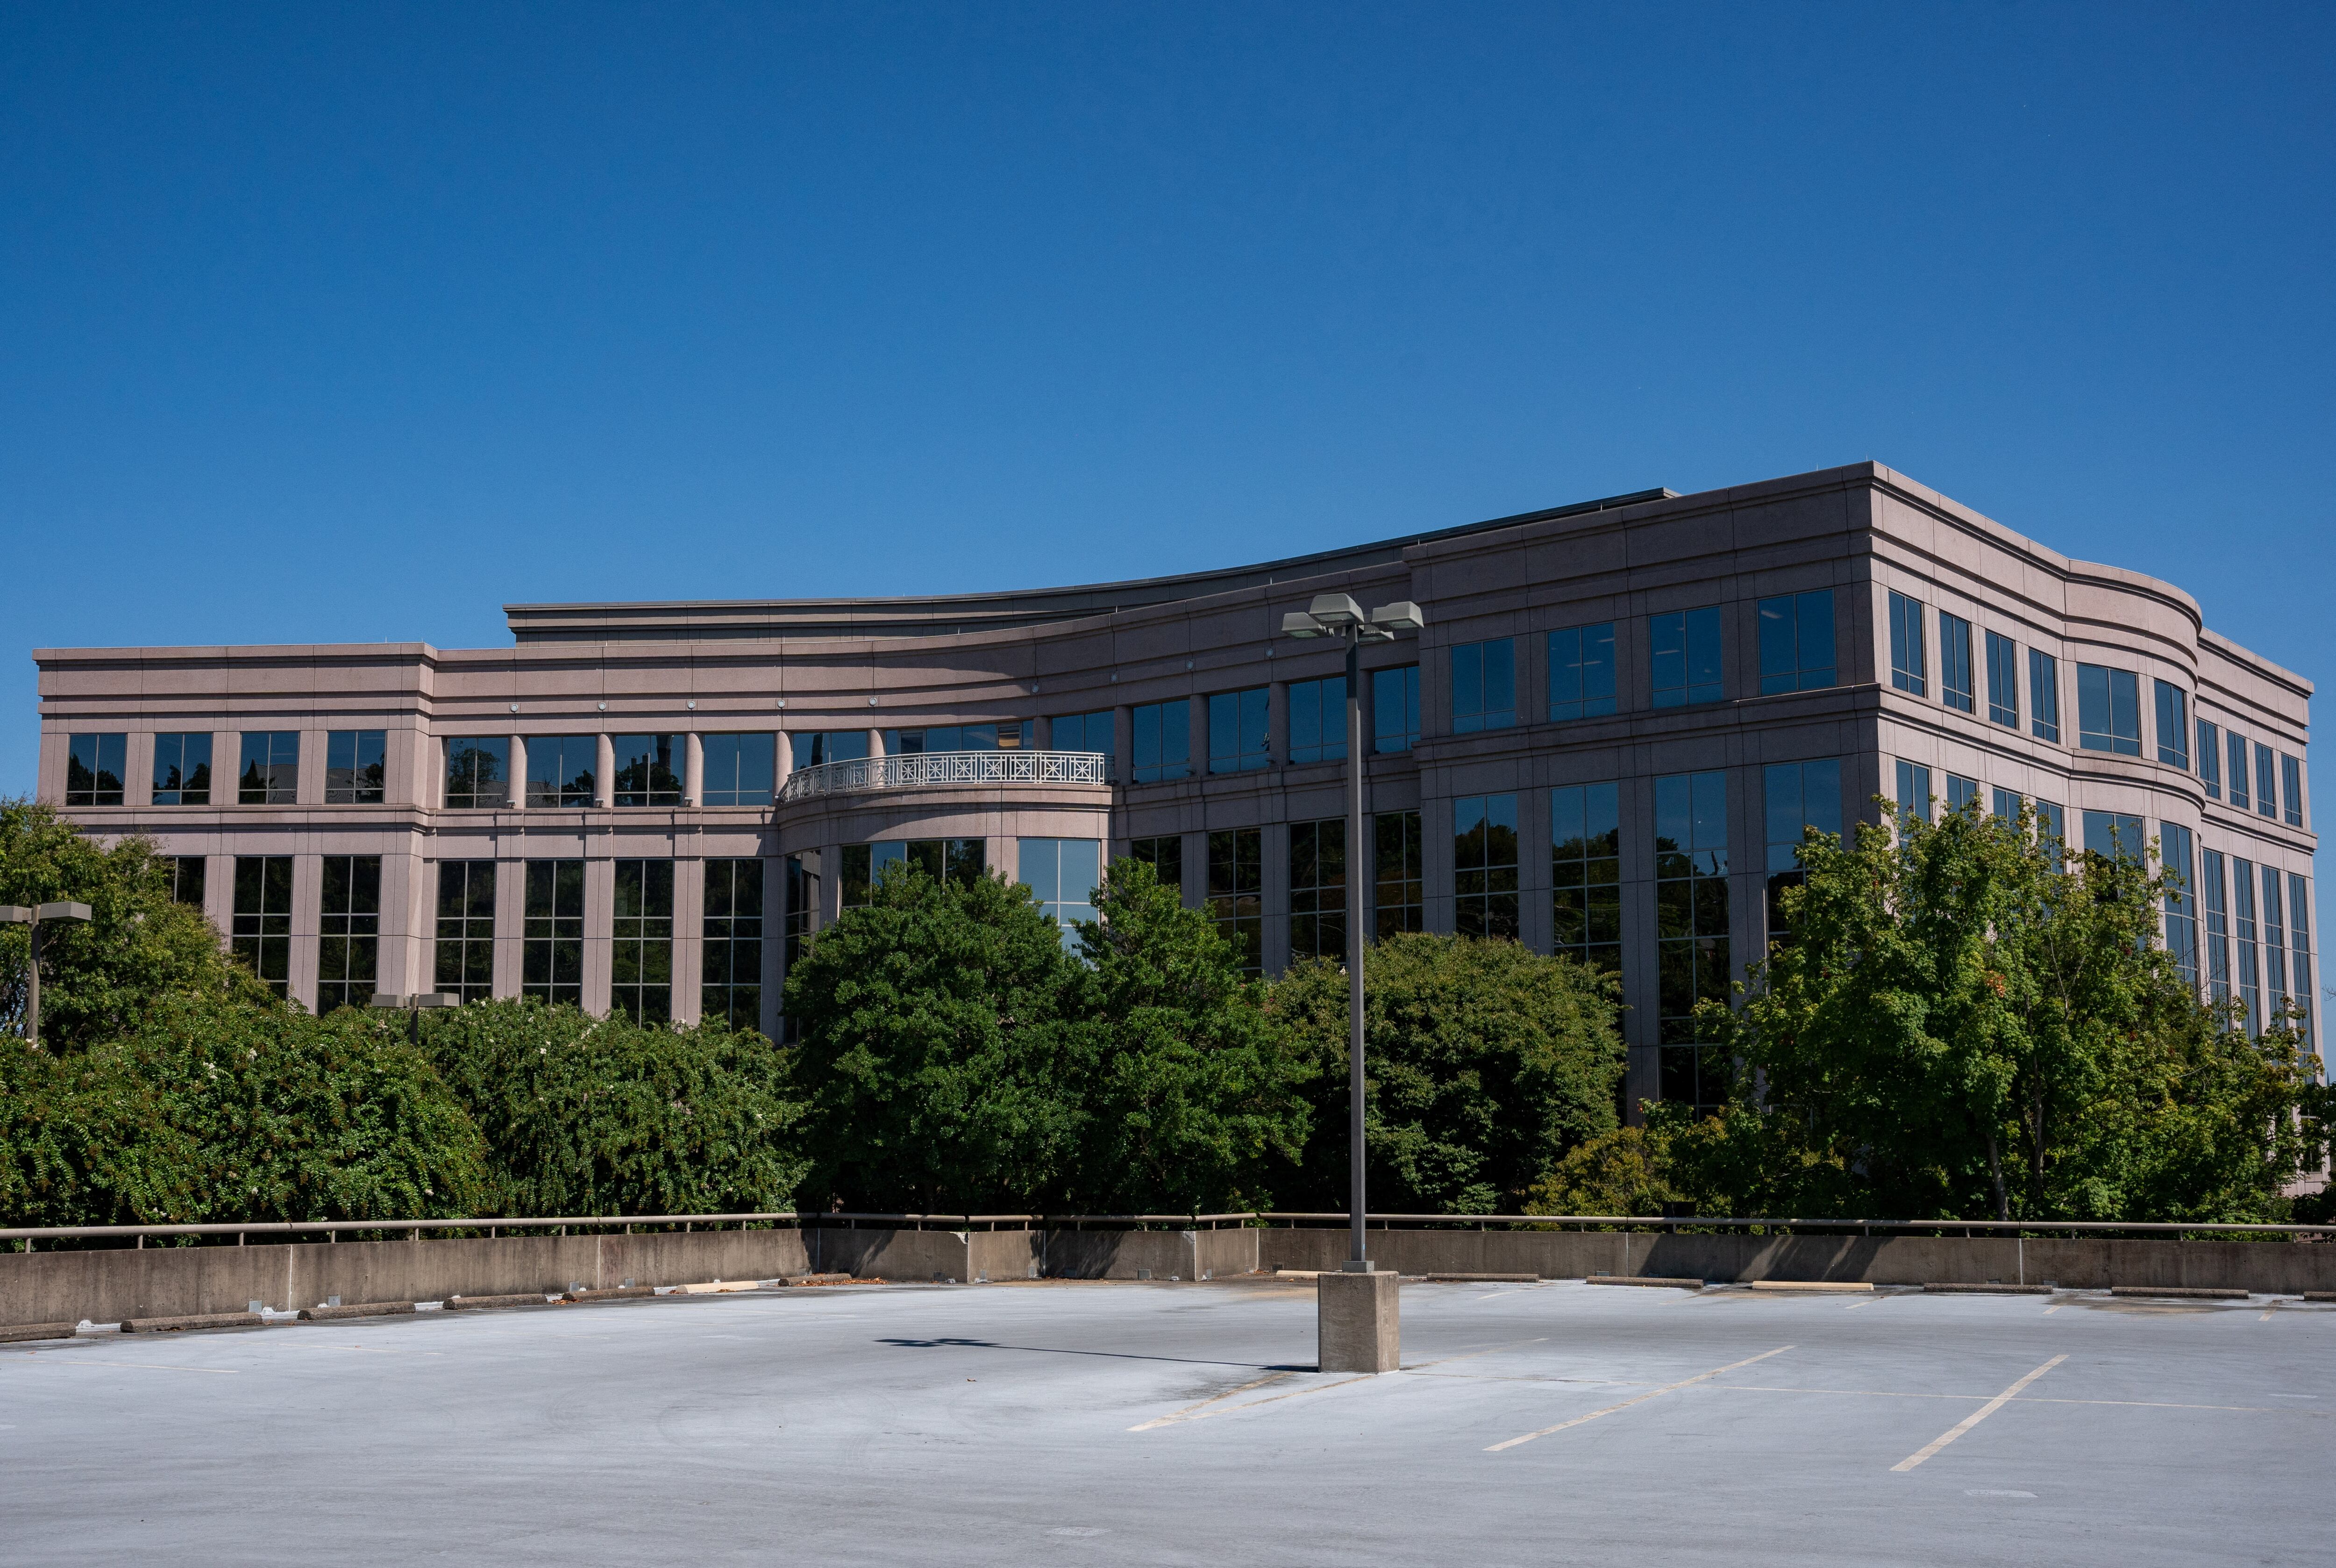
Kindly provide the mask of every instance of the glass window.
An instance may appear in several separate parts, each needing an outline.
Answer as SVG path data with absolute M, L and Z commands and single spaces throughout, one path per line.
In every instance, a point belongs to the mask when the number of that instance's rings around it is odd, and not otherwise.
M 1215 694 L 1207 697 L 1210 748 L 1209 771 L 1212 774 L 1231 774 L 1270 767 L 1272 760 L 1269 743 L 1269 688 L 1260 687 L 1232 693 Z
M 2275 755 L 2271 747 L 2257 742 L 2254 747 L 2255 769 L 2255 810 L 2261 816 L 2276 818 L 2279 813 Z
M 2057 803 L 2037 799 L 2033 803 L 2036 820 L 2035 830 L 2039 839 L 2047 842 L 2065 846 L 2066 837 L 2064 809 Z
M 530 807 L 591 806 L 597 798 L 598 743 L 593 735 L 530 735 L 523 738 L 527 769 L 526 804 Z
M 1894 688 L 1917 696 L 1927 696 L 1927 663 L 1922 605 L 1893 590 L 1889 597 L 1892 682 Z
M 1930 767 L 1901 759 L 1896 762 L 1896 805 L 1900 821 L 1931 821 L 1932 782 Z
M 2031 713 L 2030 731 L 2036 737 L 2055 743 L 2060 740 L 2058 697 L 2057 660 L 2051 656 L 2032 648 L 2029 655 Z
M 805 864 L 805 856 L 793 854 L 785 859 L 786 911 L 784 920 L 784 942 L 783 963 L 790 968 L 800 955 L 803 944 L 812 933 L 819 903 L 821 873 L 816 868 L 816 855 L 811 867 Z
M 2163 898 L 2166 948 L 2185 983 L 2195 991 L 2198 984 L 2197 886 L 2191 831 L 2176 823 L 2161 822 L 2159 838 L 2163 867 L 2171 879 Z
M 2245 1017 L 2247 1033 L 2259 1036 L 2262 1024 L 2259 950 L 2259 925 L 2256 914 L 2255 867 L 2248 861 L 2234 856 L 2231 862 L 2234 914 L 2236 990 Z
M 2200 855 L 2200 900 L 2205 920 L 2205 955 L 2209 1002 L 2219 1007 L 2232 998 L 2230 962 L 2227 872 L 2223 853 L 2206 849 Z
M 381 902 L 381 856 L 334 856 L 322 858 L 322 889 L 316 1011 L 321 1016 L 341 1007 L 367 1008 L 375 990 Z
M 1080 939 L 1073 921 L 1093 921 L 1096 918 L 1091 898 L 1103 881 L 1099 843 L 1089 839 L 1019 839 L 1017 855 L 1019 881 L 1033 891 L 1046 914 L 1059 924 L 1062 943 L 1066 950 L 1077 950 Z
M 615 862 L 615 895 L 612 928 L 611 1012 L 640 1025 L 665 1024 L 671 1018 L 673 922 L 674 919 L 674 862 L 669 860 L 626 860 Z M 619 779 L 623 777 L 624 749 L 619 747 Z
M 1758 600 L 1757 609 L 1759 631 L 1760 693 L 1769 695 L 1827 687 L 1836 684 L 1833 590 L 1822 589 Z
M 1946 777 L 1946 799 L 1948 812 L 1961 812 L 1967 806 L 1975 805 L 1981 796 L 1981 787 L 1977 781 L 1949 774 Z
M 916 730 L 889 729 L 883 731 L 885 755 L 904 755 L 1022 749 L 1028 720 L 1019 725 L 989 723 L 930 727 Z
M 241 769 L 238 785 L 238 800 L 241 804 L 290 804 L 296 803 L 299 734 L 296 732 L 244 733 L 240 737 Z
M 764 866 L 759 858 L 713 859 L 705 862 L 706 890 L 703 908 L 700 1017 L 703 1022 L 721 1021 L 735 1031 L 761 1029 L 764 894 Z
M 1976 712 L 1973 668 L 1971 627 L 1969 621 L 1941 609 L 1940 616 L 1942 701 L 1944 706 L 1967 713 Z
M 2290 1000 L 2286 959 L 2286 938 L 2282 916 L 2282 875 L 2274 867 L 2262 866 L 2261 870 L 2261 903 L 2262 952 L 2264 972 L 2264 995 L 2267 1010 L 2274 1013 Z
M 328 731 L 325 803 L 331 804 L 382 803 L 385 799 L 385 731 Z M 455 747 L 464 743 L 448 741 L 450 763 Z M 496 804 L 502 803 L 498 788 Z M 498 741 L 495 745 L 507 747 L 507 743 Z
M 157 805 L 206 805 L 209 803 L 212 736 L 209 733 L 158 733 L 152 774 L 152 803 Z
M 122 805 L 124 799 L 123 779 L 126 774 L 126 735 L 122 734 L 76 734 L 68 738 L 66 803 L 68 806 Z
M 1221 933 L 1233 946 L 1241 969 L 1252 975 L 1261 971 L 1262 881 L 1261 829 L 1215 830 L 1209 833 L 1209 906 Z
M 1347 755 L 1347 693 L 1344 676 L 1290 685 L 1290 761 L 1295 765 L 1343 760 Z
M 1662 1097 L 1710 1107 L 1722 1098 L 1725 1073 L 1707 1070 L 1694 1008 L 1703 1000 L 1728 1000 L 1730 979 L 1727 776 L 1715 771 L 1657 778 L 1655 844 L 1659 978 L 1660 1091 Z
M 1374 849 L 1374 933 L 1377 940 L 1401 933 L 1424 930 L 1424 860 L 1421 813 L 1412 811 L 1375 814 L 1373 818 Z
M 1129 848 L 1129 859 L 1151 865 L 1159 882 L 1182 891 L 1184 881 L 1182 862 L 1183 839 L 1180 834 L 1133 839 Z
M 2134 672 L 2080 663 L 2078 667 L 2079 747 L 2134 756 L 2141 755 L 2137 677 Z
M 2187 770 L 2189 766 L 2189 725 L 2186 694 L 2179 687 L 2161 679 L 2155 682 L 2157 752 L 2157 762 Z
M 491 860 L 439 862 L 433 973 L 433 990 L 458 996 L 463 1003 L 491 998 L 492 992 L 492 956 L 497 863 Z
M 1719 610 L 1717 606 L 1649 617 L 1651 704 L 1659 709 L 1722 701 L 1723 685 Z
M 581 860 L 532 860 L 525 862 L 521 994 L 551 1004 L 582 1005 L 586 862 Z
M 983 875 L 987 862 L 984 840 L 974 838 L 888 841 L 842 847 L 842 881 L 840 891 L 842 908 L 864 907 L 872 901 L 872 891 L 891 864 L 901 863 L 916 869 L 935 881 L 952 881 L 968 884 Z
M 2289 825 L 2302 827 L 2304 821 L 2301 759 L 2282 754 L 2281 759 L 2283 809 L 2283 821 Z
M 2289 916 L 2291 948 L 2292 999 L 2302 1013 L 2295 1024 L 2307 1050 L 2315 1046 L 2313 970 L 2311 950 L 2309 880 L 2302 875 L 2289 875 Z
M 1292 960 L 1315 955 L 1342 960 L 1347 948 L 1346 819 L 1338 817 L 1290 824 L 1290 927 Z
M 170 878 L 170 895 L 172 901 L 201 910 L 206 903 L 207 860 L 202 855 L 163 858 Z
M 1551 791 L 1553 950 L 1608 973 L 1621 972 L 1621 917 L 1619 848 L 1619 787 L 1614 782 L 1559 787 Z
M 1137 783 L 1161 782 L 1189 777 L 1191 755 L 1190 698 L 1181 698 L 1163 703 L 1136 706 L 1133 711 L 1134 777 Z
M 1114 755 L 1114 713 L 1109 709 L 1084 714 L 1062 716 L 1053 719 L 1051 726 L 1051 749 L 1060 752 L 1095 753 L 1109 758 Z
M 1990 814 L 2007 823 L 2017 822 L 2021 803 L 2018 793 L 1997 787 L 1991 790 Z
M 1515 940 L 1519 931 L 1519 865 L 1516 796 L 1507 794 L 1461 798 L 1455 801 L 1455 929 L 1459 935 Z
M 758 806 L 772 803 L 775 768 L 775 742 L 771 733 L 707 735 L 701 738 L 702 774 L 701 803 L 706 806 Z M 759 1027 L 758 1023 L 740 1027 Z
M 1393 754 L 1410 750 L 1421 737 L 1419 667 L 1415 665 L 1388 669 L 1380 669 L 1371 672 L 1374 709 L 1374 749 L 1379 754 Z
M 1788 930 L 1780 898 L 1786 888 L 1801 885 L 1805 880 L 1800 855 L 1806 830 L 1814 830 L 1839 840 L 1843 832 L 1841 770 L 1839 758 L 1768 765 L 1764 771 L 1767 907 L 1770 941 L 1787 939 Z
M 290 856 L 242 856 L 236 858 L 230 950 L 279 997 L 288 996 L 289 940 L 291 932 L 293 861 Z
M 612 735 L 613 765 L 612 803 L 620 807 L 676 806 L 681 803 L 683 763 L 686 743 L 680 735 Z
M 1465 734 L 1514 726 L 1516 722 L 1513 639 L 1500 638 L 1453 646 L 1450 652 L 1453 734 Z
M 2250 805 L 2249 781 L 2248 742 L 2237 734 L 2227 734 L 2226 738 L 2226 752 L 2229 766 L 2228 783 L 2230 804 L 2243 811 Z
M 2196 722 L 2198 773 L 2207 798 L 2221 799 L 2222 765 L 2220 732 L 2218 726 L 2201 717 Z
M 2112 859 L 2120 857 L 2136 862 L 2142 859 L 2146 846 L 2140 816 L 2098 811 L 2086 811 L 2083 814 L 2083 848 L 2087 852 Z
M 798 769 L 840 762 L 864 760 L 870 755 L 868 730 L 862 728 L 839 731 L 817 732 L 794 732 L 790 734 L 791 767 Z
M 1988 675 L 1989 717 L 1990 722 L 2017 730 L 2020 726 L 2017 648 L 2011 639 L 1990 630 L 1986 635 Z
M 450 737 L 445 743 L 446 770 L 445 805 L 451 809 L 500 808 L 509 803 L 509 740 L 502 736 Z
M 1547 638 L 1549 679 L 1548 718 L 1554 723 L 1614 715 L 1617 711 L 1614 624 L 1611 622 L 1552 631 Z

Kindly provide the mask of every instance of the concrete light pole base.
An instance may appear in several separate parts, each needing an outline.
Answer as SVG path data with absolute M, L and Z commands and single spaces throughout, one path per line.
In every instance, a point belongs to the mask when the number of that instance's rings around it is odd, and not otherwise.
M 1393 1271 L 1321 1273 L 1318 1279 L 1318 1369 L 1322 1372 L 1383 1373 L 1399 1368 L 1399 1279 Z

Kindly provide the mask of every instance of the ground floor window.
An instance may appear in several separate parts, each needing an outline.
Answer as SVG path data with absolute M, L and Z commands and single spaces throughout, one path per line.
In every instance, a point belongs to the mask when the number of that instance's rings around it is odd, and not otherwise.
M 760 1029 L 764 917 L 764 867 L 760 859 L 723 859 L 706 861 L 702 926 L 701 1020 L 721 1020 L 735 1030 Z
M 1163 885 L 1176 888 L 1181 894 L 1183 884 L 1183 840 L 1180 834 L 1133 839 L 1130 843 L 1128 858 L 1152 866 L 1158 881 Z
M 365 1008 L 375 990 L 380 922 L 382 860 L 380 856 L 325 856 L 322 860 L 320 930 L 316 1010 L 320 1016 L 341 1007 Z
M 1460 935 L 1514 940 L 1519 933 L 1519 862 L 1516 796 L 1510 794 L 1463 797 L 1455 801 L 1455 930 Z
M 674 899 L 674 862 L 668 860 L 616 861 L 611 963 L 611 1012 L 642 1025 L 666 1024 L 671 1018 Z
M 463 1004 L 492 997 L 492 950 L 496 888 L 496 862 L 485 860 L 439 862 L 433 989 L 440 993 L 458 996 Z
M 1095 920 L 1091 896 L 1102 882 L 1101 849 L 1096 841 L 1083 839 L 1024 839 L 1017 841 L 1018 880 L 1034 891 L 1045 913 L 1058 923 L 1066 949 L 1076 950 L 1081 940 L 1072 922 Z
M 586 862 L 581 860 L 543 860 L 526 862 L 521 959 L 521 994 L 552 1004 L 582 1005 Z
M 1262 832 L 1256 828 L 1212 831 L 1209 834 L 1209 907 L 1220 931 L 1234 948 L 1238 964 L 1249 974 L 1262 972 Z
M 841 904 L 845 909 L 868 906 L 888 866 L 903 862 L 919 870 L 936 881 L 952 881 L 968 885 L 982 876 L 986 869 L 986 852 L 983 839 L 969 838 L 881 842 L 842 847 Z
M 1292 960 L 1317 956 L 1343 960 L 1348 948 L 1346 819 L 1334 818 L 1290 823 L 1289 854 L 1290 955 Z
M 232 950 L 279 997 L 287 996 L 292 911 L 293 861 L 290 856 L 237 857 L 230 939 Z
M 1423 838 L 1421 813 L 1415 811 L 1377 814 L 1373 819 L 1374 852 L 1374 937 L 1377 939 L 1425 930 Z

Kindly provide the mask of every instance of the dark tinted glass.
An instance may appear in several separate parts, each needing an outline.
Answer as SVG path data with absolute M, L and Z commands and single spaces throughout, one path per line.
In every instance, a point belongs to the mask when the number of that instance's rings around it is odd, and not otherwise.
M 152 803 L 158 805 L 202 805 L 209 803 L 212 735 L 209 733 L 158 733 L 152 774 Z
M 707 735 L 701 742 L 703 773 L 701 803 L 709 806 L 767 805 L 772 799 L 774 775 L 775 744 L 769 734 Z
M 240 735 L 240 769 L 238 782 L 238 803 L 244 804 L 290 804 L 296 802 L 299 735 L 296 732 L 247 732 Z
M 69 736 L 66 799 L 67 806 L 122 805 L 127 736 L 119 734 L 81 734 Z
M 452 737 L 446 741 L 446 774 L 445 804 L 450 808 L 487 808 L 506 805 L 509 799 L 509 740 L 501 736 Z
M 680 735 L 618 735 L 613 737 L 614 770 L 612 784 L 613 804 L 621 807 L 671 806 L 680 804 L 686 743 Z
M 526 804 L 530 807 L 589 806 L 596 801 L 598 737 L 591 735 L 530 735 L 523 738 L 527 772 Z
M 329 731 L 327 735 L 326 803 L 381 803 L 385 795 L 385 731 Z

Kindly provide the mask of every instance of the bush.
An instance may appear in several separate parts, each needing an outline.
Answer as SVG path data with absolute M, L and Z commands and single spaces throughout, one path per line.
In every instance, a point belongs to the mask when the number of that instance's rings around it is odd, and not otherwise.
M 687 1029 L 638 1026 L 619 1017 L 595 1020 L 571 1006 L 501 999 L 422 1016 L 423 1049 L 483 1135 L 493 1193 L 484 1213 L 528 1216 L 780 1212 L 788 1208 L 805 1165 L 793 1145 L 800 1108 L 789 1096 L 788 1054 L 760 1035 L 711 1025 Z

